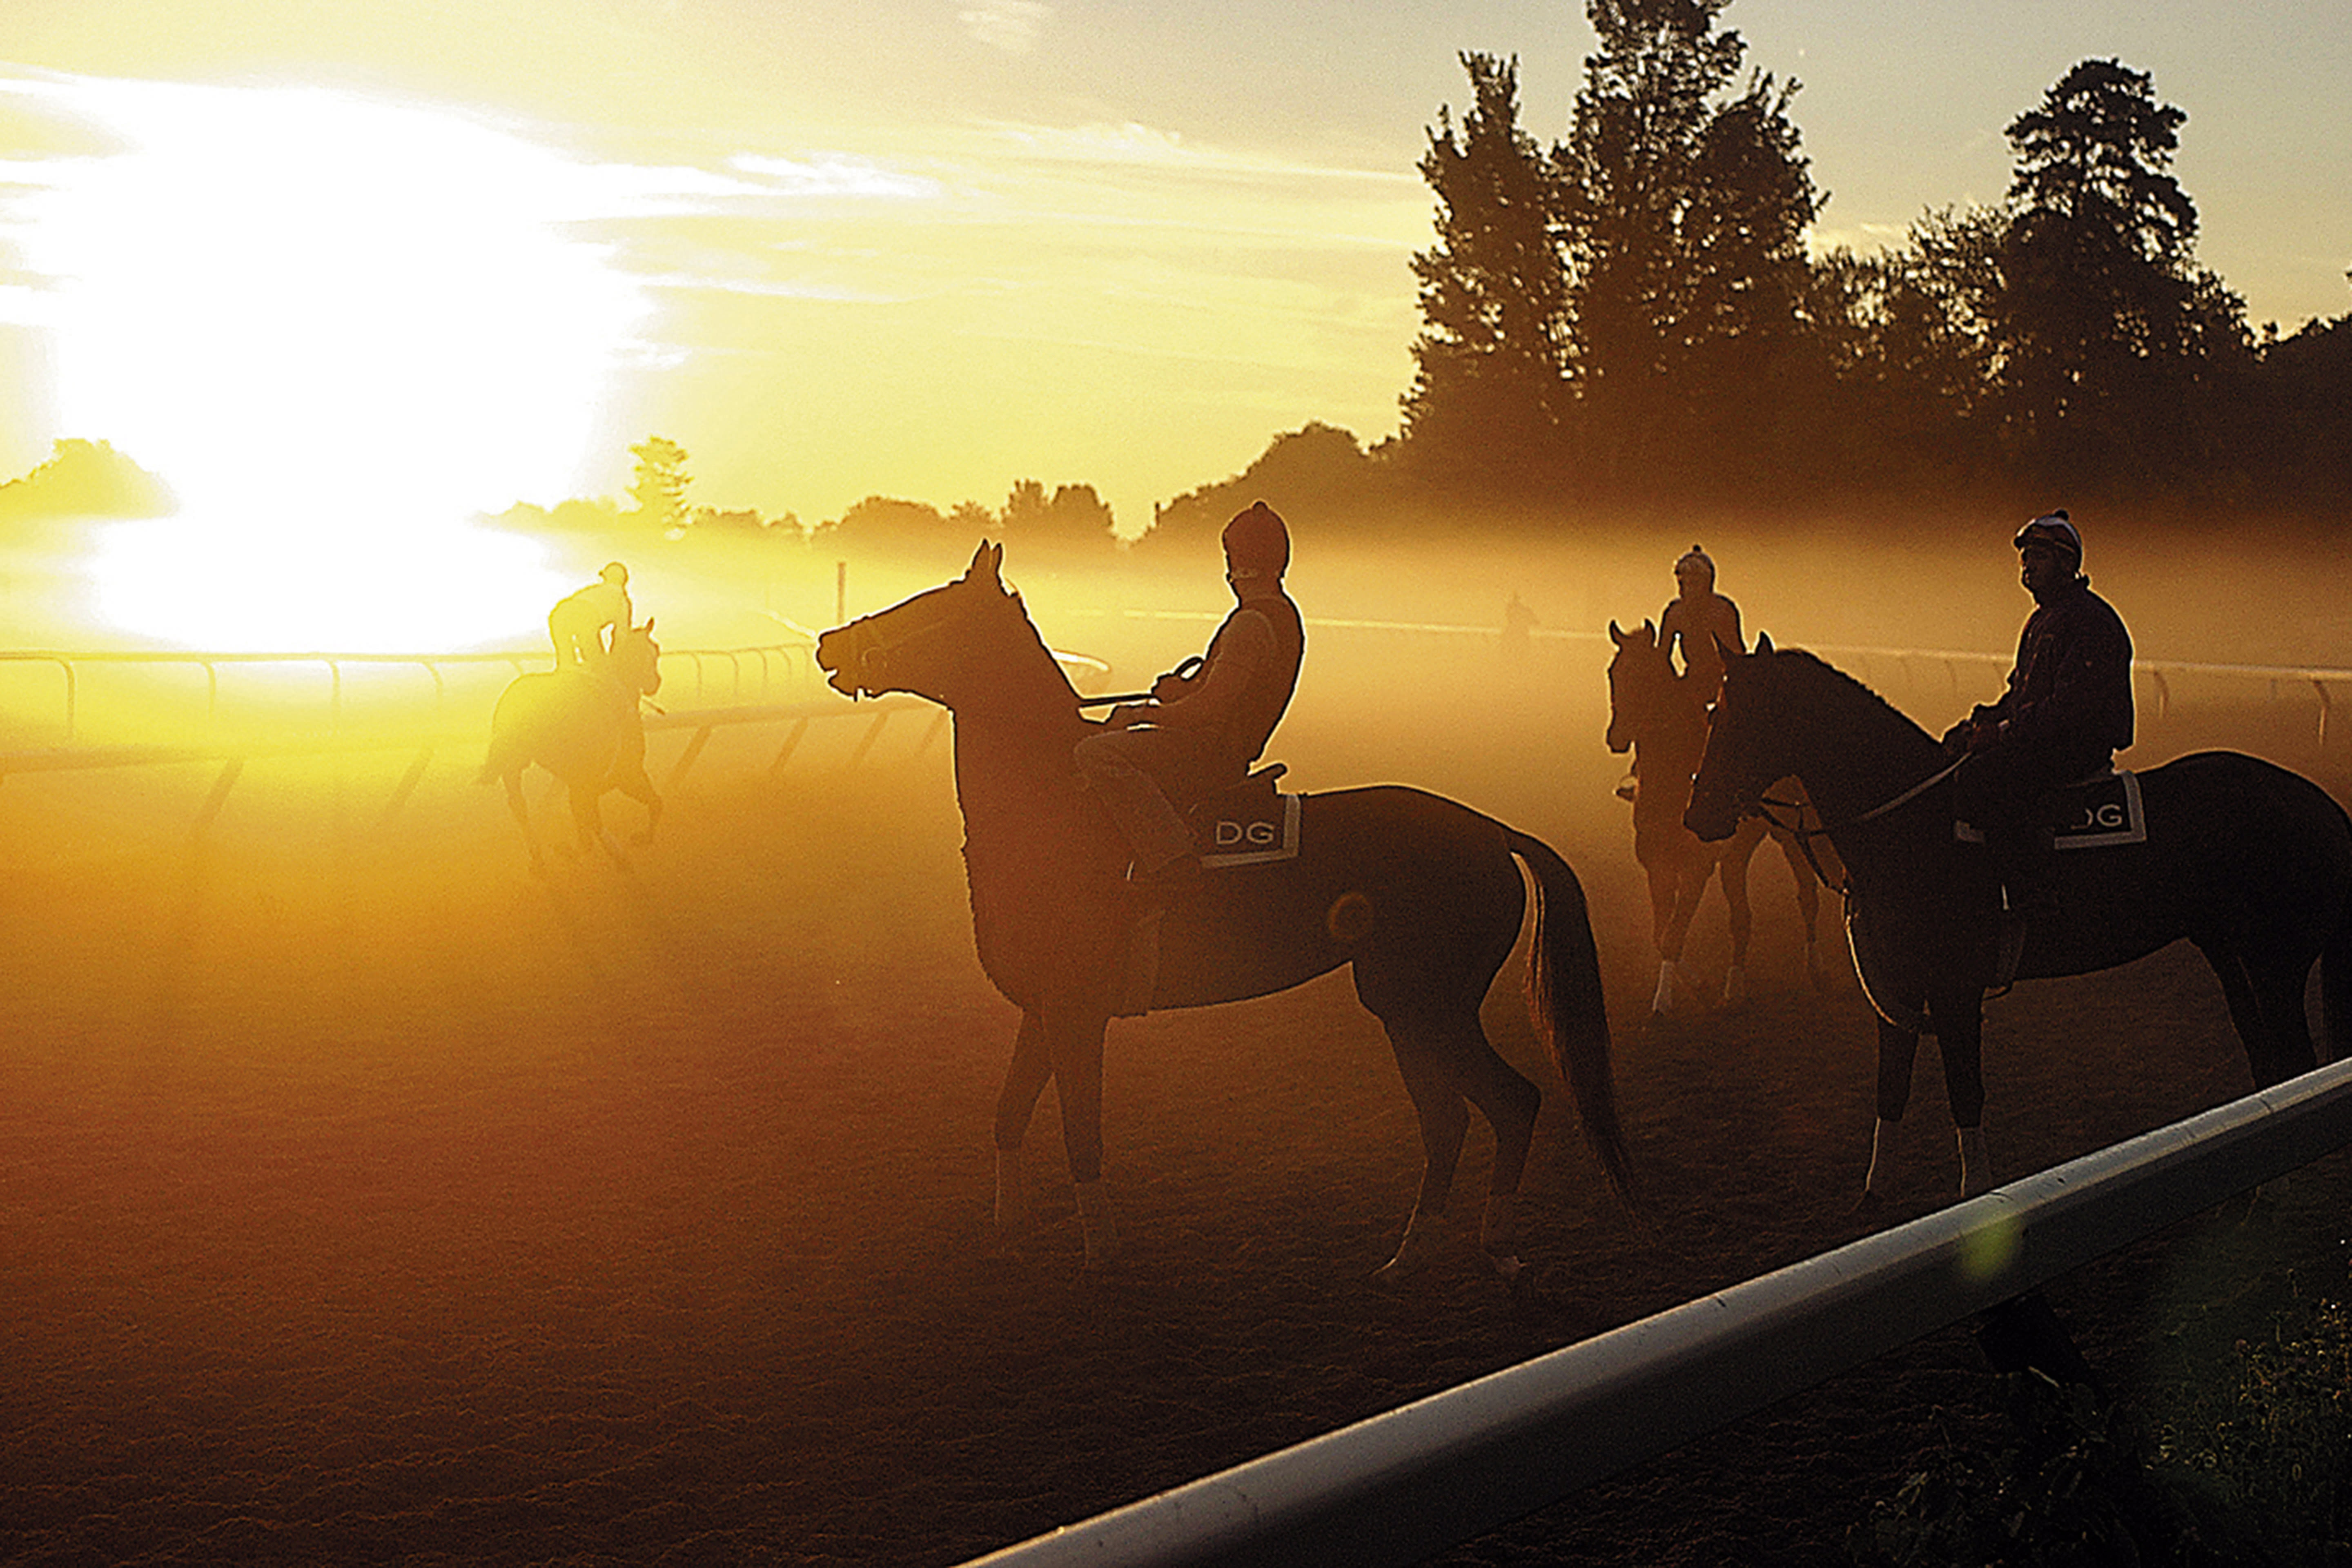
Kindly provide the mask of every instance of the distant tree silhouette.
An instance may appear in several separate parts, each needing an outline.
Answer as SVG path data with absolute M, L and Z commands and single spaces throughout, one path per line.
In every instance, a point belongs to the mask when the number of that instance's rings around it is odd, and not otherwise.
M 810 542 L 818 552 L 834 551 L 855 554 L 889 554 L 919 562 L 935 559 L 960 550 L 968 557 L 973 541 L 955 527 L 933 505 L 909 500 L 872 495 L 856 503 L 839 519 L 819 524 Z
M 2018 458 L 2040 476 L 2090 483 L 2168 483 L 2192 472 L 2201 456 L 2198 408 L 2215 357 L 2247 350 L 2242 303 L 2194 263 L 2197 210 L 2170 171 L 2185 111 L 2155 100 L 2151 77 L 2110 58 L 2081 61 L 2006 129 L 2017 160 L 2008 199 L 2011 211 L 2000 251 L 2002 285 L 1988 304 L 2000 360 L 2004 433 Z
M 1517 60 L 1466 52 L 1459 58 L 1470 79 L 1473 99 L 1458 130 L 1443 106 L 1419 168 L 1437 198 L 1437 244 L 1412 258 L 1423 324 L 1412 348 L 1418 371 L 1402 402 L 1403 437 L 1419 469 L 1440 486 L 1527 490 L 1559 481 L 1560 410 L 1567 395 L 1562 343 L 1566 285 L 1555 237 L 1557 184 L 1549 159 L 1517 124 Z
M 1369 454 L 1351 433 L 1322 422 L 1278 436 L 1241 475 L 1192 490 L 1155 509 L 1153 523 L 1134 542 L 1134 552 L 1142 559 L 1214 561 L 1223 528 L 1234 515 L 1262 499 L 1300 530 L 1363 532 L 1389 526 L 1420 492 L 1397 469 L 1392 447 Z
M 1042 482 L 1023 479 L 1013 485 L 999 519 L 1004 542 L 1020 552 L 1035 551 L 1066 556 L 1107 555 L 1117 546 L 1114 514 L 1090 485 L 1060 486 L 1048 495 Z
M 685 525 L 688 516 L 684 498 L 691 481 L 688 472 L 688 454 L 682 445 L 656 435 L 629 449 L 637 463 L 629 492 L 640 519 L 664 532 Z
M 53 441 L 51 456 L 22 478 L 0 485 L 0 518 L 92 516 L 126 518 L 164 515 L 176 510 L 176 501 L 166 484 L 103 440 L 62 438 Z
M 1773 371 L 1798 337 L 1797 303 L 1806 286 L 1804 233 L 1822 205 L 1788 109 L 1797 87 L 1756 71 L 1735 95 L 1730 90 L 1746 52 L 1738 34 L 1714 30 L 1729 0 L 1589 0 L 1586 9 L 1601 46 L 1587 61 L 1567 143 L 1555 152 L 1567 284 L 1569 373 L 1576 392 L 1576 447 L 1580 470 L 1613 489 L 1647 482 L 1661 469 L 1741 462 L 1758 456 L 1759 410 L 1771 407 Z

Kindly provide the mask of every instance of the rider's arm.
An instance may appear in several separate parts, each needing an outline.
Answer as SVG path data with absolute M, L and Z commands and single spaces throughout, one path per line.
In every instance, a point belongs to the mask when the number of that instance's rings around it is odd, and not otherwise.
M 1214 645 L 1214 656 L 1203 667 L 1180 700 L 1161 702 L 1154 717 L 1162 728 L 1195 730 L 1221 728 L 1234 717 L 1244 696 L 1271 665 L 1275 656 L 1274 633 L 1263 613 L 1244 609 L 1230 619 Z

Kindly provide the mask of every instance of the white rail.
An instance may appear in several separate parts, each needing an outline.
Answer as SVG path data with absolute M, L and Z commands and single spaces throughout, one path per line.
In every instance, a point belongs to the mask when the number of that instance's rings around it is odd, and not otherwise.
M 973 1561 L 967 1568 L 1377 1567 L 1410 1564 L 1567 1497 L 1584 1486 L 1991 1306 L 2352 1142 L 2352 1061 L 2345 1061 L 1748 1282 L 1278 1452 Z

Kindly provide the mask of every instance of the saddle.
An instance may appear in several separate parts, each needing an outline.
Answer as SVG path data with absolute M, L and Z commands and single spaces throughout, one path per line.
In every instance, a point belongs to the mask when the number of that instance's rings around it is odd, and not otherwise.
M 1205 872 L 1278 863 L 1297 857 L 1299 841 L 1299 795 L 1278 792 L 1276 785 L 1286 766 L 1277 763 L 1253 771 L 1240 782 L 1215 790 L 1193 803 L 1183 814 Z M 1135 1016 L 1149 1013 L 1157 979 L 1160 929 L 1167 906 L 1156 903 L 1131 921 L 1114 992 L 1114 1016 Z
M 2042 821 L 2053 830 L 2055 849 L 2080 850 L 2145 843 L 2147 836 L 2139 784 L 2135 772 L 2105 768 L 2049 794 L 2042 800 Z M 1983 834 L 1968 822 L 1955 820 L 1955 837 L 1962 842 L 1983 844 Z

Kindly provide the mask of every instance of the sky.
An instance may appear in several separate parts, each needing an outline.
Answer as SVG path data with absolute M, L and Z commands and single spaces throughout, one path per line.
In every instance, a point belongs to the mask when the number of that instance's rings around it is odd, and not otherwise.
M 1414 168 L 1441 106 L 1465 104 L 1464 49 L 1520 58 L 1523 126 L 1544 142 L 1563 136 L 1591 34 L 1578 5 L 1515 0 L 10 0 L 0 11 L 0 471 L 24 473 L 62 436 L 108 440 L 208 504 L 403 531 L 431 514 L 623 492 L 633 443 L 658 432 L 688 448 L 693 502 L 821 521 L 870 494 L 999 507 L 1015 480 L 1094 485 L 1131 535 L 1161 501 L 1241 472 L 1277 434 L 1323 420 L 1372 443 L 1394 432 L 1418 319 L 1409 257 L 1430 243 L 1431 196 Z M 2352 37 L 2338 0 L 2047 4 L 2047 0 L 1738 0 L 1723 15 L 1758 68 L 1802 84 L 1792 110 L 1826 205 L 1820 244 L 1883 245 L 1931 207 L 1998 200 L 2011 173 L 2002 128 L 2079 59 L 2118 57 L 2189 114 L 2176 171 L 2201 214 L 2200 258 L 2247 299 L 2252 320 L 2294 326 L 2352 310 Z

